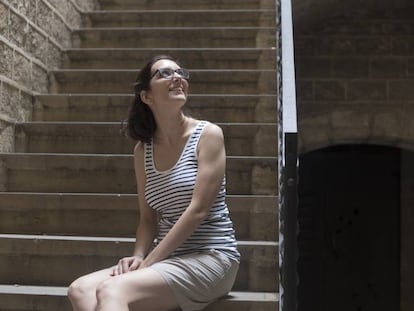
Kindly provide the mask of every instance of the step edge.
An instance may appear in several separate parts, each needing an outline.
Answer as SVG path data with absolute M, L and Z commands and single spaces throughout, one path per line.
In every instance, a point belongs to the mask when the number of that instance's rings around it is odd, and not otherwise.
M 19 284 L 7 285 L 0 284 L 0 294 L 25 295 L 53 296 L 67 296 L 67 287 L 49 286 L 20 285 Z M 231 291 L 228 295 L 222 298 L 231 301 L 262 301 L 277 302 L 279 299 L 279 294 L 275 292 L 253 292 Z
M 104 97 L 134 97 L 134 93 L 40 93 L 35 96 L 36 98 L 49 97 L 91 97 L 95 96 Z M 213 94 L 202 94 L 194 93 L 189 95 L 189 97 L 236 97 L 267 97 L 271 98 L 272 97 L 276 98 L 278 94 L 261 93 L 263 94 L 242 94 L 238 93 L 236 94 L 232 93 L 228 93 L 220 94 L 219 93 Z
M 159 30 L 157 31 L 164 30 L 182 30 L 180 31 L 187 30 L 219 30 L 223 31 L 230 30 L 276 30 L 276 27 L 264 26 L 227 26 L 223 27 L 217 26 L 213 26 L 209 27 L 206 26 L 202 27 L 86 27 L 78 28 L 73 30 L 73 34 L 77 34 L 83 32 L 98 31 L 96 32 L 109 31 L 138 31 Z
M 0 157 L 43 157 L 41 156 L 50 157 L 74 157 L 93 158 L 91 157 L 104 158 L 116 157 L 127 158 L 131 158 L 134 156 L 131 154 L 100 154 L 66 153 L 36 153 L 14 152 L 9 153 L 0 153 Z M 275 156 L 239 156 L 236 155 L 232 156 L 226 156 L 227 159 L 241 159 L 239 160 L 247 159 L 251 159 L 260 160 L 258 159 L 267 160 L 275 160 L 279 157 Z
M 113 14 L 132 13 L 130 14 L 143 13 L 219 13 L 239 13 L 243 12 L 248 13 L 252 12 L 253 13 L 265 13 L 269 12 L 269 9 L 204 9 L 206 10 L 200 9 L 151 9 L 147 10 L 143 9 L 132 9 L 130 10 L 123 9 L 119 10 L 96 10 L 86 11 L 82 13 L 87 15 L 92 14 L 104 14 L 106 13 Z
M 110 237 L 92 236 L 60 235 L 55 235 L 21 234 L 0 234 L 0 239 L 28 240 L 45 241 L 68 241 L 91 242 L 104 242 L 127 243 L 135 243 L 135 237 Z M 278 247 L 280 242 L 274 241 L 259 241 L 257 240 L 253 241 L 241 240 L 237 241 L 238 246 L 248 246 L 271 247 Z
M 95 69 L 79 68 L 81 69 L 53 69 L 48 72 L 52 74 L 63 73 L 111 73 L 115 72 L 126 73 L 132 72 L 133 73 L 139 72 L 139 69 L 125 69 L 121 68 Z M 252 73 L 267 72 L 265 73 L 272 72 L 276 72 L 278 69 L 194 69 L 192 68 L 188 71 L 195 73 L 209 73 L 207 72 L 215 73 L 219 72 L 220 73 L 232 72 L 233 73 Z
M 27 125 L 30 126 L 44 125 L 51 126 L 78 126 L 82 125 L 99 126 L 110 126 L 121 125 L 124 123 L 121 121 L 104 121 L 100 122 L 94 121 L 88 122 L 90 121 L 17 121 L 14 125 L 21 126 Z M 234 126 L 242 127 L 261 126 L 268 126 L 270 127 L 279 125 L 275 122 L 213 122 L 220 126 L 227 126 L 225 127 Z
M 73 192 L 73 193 L 69 192 L 65 193 L 47 192 L 4 192 L 0 191 L 0 196 L 7 195 L 29 195 L 27 196 L 33 195 L 38 196 L 36 195 L 43 196 L 55 196 L 59 197 L 64 196 L 81 196 L 85 197 L 88 196 L 92 197 L 97 196 L 106 196 L 127 197 L 137 197 L 137 194 L 132 194 L 134 193 L 129 194 L 125 193 L 120 194 L 116 193 L 77 193 Z M 275 195 L 265 195 L 255 194 L 251 195 L 235 194 L 228 194 L 226 198 L 241 198 L 239 199 L 246 198 L 267 198 L 271 199 L 272 198 L 276 199 L 279 196 Z
M 63 52 L 80 51 L 158 51 L 156 50 L 163 51 L 208 51 L 206 52 L 215 51 L 256 51 L 275 51 L 277 47 L 246 47 L 234 48 L 230 47 L 218 48 L 191 48 L 193 47 L 187 48 L 178 48 L 174 47 L 168 48 L 163 47 L 147 48 L 123 47 L 115 47 L 111 48 L 107 47 L 95 48 L 90 47 L 80 48 L 75 48 L 66 48 Z

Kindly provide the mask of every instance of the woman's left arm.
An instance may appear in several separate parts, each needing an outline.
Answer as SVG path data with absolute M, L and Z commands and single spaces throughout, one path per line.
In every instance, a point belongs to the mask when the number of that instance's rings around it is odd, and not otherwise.
M 194 189 L 192 199 L 188 207 L 162 241 L 150 252 L 141 265 L 140 268 L 152 265 L 154 263 L 162 260 L 166 258 L 186 240 L 190 237 L 200 224 L 208 215 L 211 207 L 216 199 L 219 190 L 225 173 L 226 159 L 223 134 L 221 128 L 216 125 L 210 123 L 205 128 L 198 144 L 198 170 Z

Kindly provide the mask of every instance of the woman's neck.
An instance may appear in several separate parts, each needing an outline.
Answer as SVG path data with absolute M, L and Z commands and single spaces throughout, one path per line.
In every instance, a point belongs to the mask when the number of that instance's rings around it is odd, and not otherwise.
M 157 124 L 157 129 L 154 135 L 154 142 L 160 144 L 158 143 L 165 144 L 173 144 L 180 140 L 181 138 L 185 137 L 188 129 L 190 118 L 181 113 L 181 114 L 174 118 L 170 116 L 170 117 L 163 120 L 156 120 Z

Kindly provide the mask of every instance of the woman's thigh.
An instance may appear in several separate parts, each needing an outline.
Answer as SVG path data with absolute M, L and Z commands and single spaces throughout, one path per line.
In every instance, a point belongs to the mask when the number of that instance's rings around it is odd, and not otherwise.
M 69 286 L 83 291 L 87 291 L 92 290 L 95 292 L 97 288 L 101 283 L 110 278 L 111 278 L 112 268 L 109 268 L 101 270 L 84 275 L 76 279 L 76 280 Z
M 71 302 L 74 311 L 85 310 L 95 310 L 97 304 L 96 293 L 97 287 L 104 281 L 111 277 L 111 269 L 105 269 L 99 271 L 88 274 L 80 277 L 74 281 L 70 285 L 68 289 L 68 297 Z
M 130 306 L 130 311 L 143 311 L 162 311 L 173 310 L 178 307 L 177 301 L 172 291 L 167 283 L 161 275 L 156 271 L 150 268 L 142 269 L 115 276 L 103 281 L 97 291 L 107 288 L 116 288 L 116 291 L 120 292 Z

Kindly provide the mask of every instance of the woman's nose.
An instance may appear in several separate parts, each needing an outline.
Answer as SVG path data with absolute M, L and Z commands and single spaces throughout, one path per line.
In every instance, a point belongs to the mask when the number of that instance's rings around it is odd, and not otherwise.
M 175 71 L 172 77 L 174 79 L 180 80 L 184 78 L 178 73 L 176 72 Z

